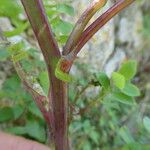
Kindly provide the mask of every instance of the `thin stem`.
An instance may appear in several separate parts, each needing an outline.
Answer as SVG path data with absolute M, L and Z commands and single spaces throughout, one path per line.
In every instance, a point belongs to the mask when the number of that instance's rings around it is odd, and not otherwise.
M 43 115 L 44 118 L 48 124 L 48 126 L 51 122 L 51 118 L 52 119 L 50 115 L 48 114 L 50 114 L 46 109 L 44 105 L 44 103 L 47 99 L 47 97 L 40 94 L 32 88 L 32 86 L 28 80 L 27 81 L 27 76 L 25 72 L 23 70 L 19 62 L 15 62 L 17 63 L 14 63 L 15 71 L 16 69 L 17 73 L 25 87 L 26 87 L 26 89 L 32 96 L 36 104 L 40 110 Z
M 55 146 L 56 150 L 68 150 L 68 144 L 67 123 L 67 109 L 68 105 L 67 84 L 63 82 L 55 77 L 55 72 L 56 66 L 61 56 L 60 53 L 58 46 L 55 40 L 50 26 L 48 23 L 47 19 L 42 2 L 42 0 L 21 0 L 25 9 L 27 15 L 32 26 L 32 28 L 34 32 L 39 44 L 43 54 L 45 61 L 47 65 L 48 75 L 49 73 L 50 86 L 48 98 L 49 102 L 49 110 L 52 110 L 52 117 L 54 122 L 52 122 L 53 129 L 54 133 L 54 138 Z
M 70 51 L 70 53 L 63 57 L 62 61 L 62 65 L 60 66 L 63 66 L 64 61 L 66 65 L 64 70 L 66 71 L 64 72 L 68 72 L 68 69 L 69 71 L 73 63 L 77 56 L 77 55 L 84 45 L 91 39 L 93 35 L 111 19 L 117 14 L 132 3 L 133 2 L 136 0 L 121 0 L 115 3 L 115 4 L 99 17 L 88 27 L 87 28 L 82 34 L 79 39 L 77 44 L 75 48 L 74 46 L 74 49 Z M 69 63 L 66 63 L 67 62 Z
M 78 54 L 78 53 L 87 42 L 91 39 L 93 35 L 111 19 L 117 14 L 125 8 L 135 1 L 136 0 L 120 0 L 117 2 L 103 14 L 94 21 L 83 33 L 80 38 L 76 47 L 73 51 L 72 51 L 75 56 Z
M 21 0 L 27 15 L 33 30 L 37 39 L 43 54 L 45 61 L 47 65 L 49 76 L 50 78 L 52 72 L 54 68 L 53 66 L 55 63 L 56 65 L 58 60 L 60 57 L 60 53 L 57 42 L 56 41 L 53 34 L 50 26 L 48 22 L 48 20 L 45 13 L 44 7 L 42 1 L 43 0 Z M 57 57 L 58 59 L 56 59 Z
M 64 48 L 63 55 L 64 55 L 68 54 L 77 43 L 82 33 L 89 21 L 97 11 L 101 8 L 106 4 L 107 0 L 93 0 L 93 1 L 83 13 L 76 23 L 74 28 L 68 39 L 68 40 Z

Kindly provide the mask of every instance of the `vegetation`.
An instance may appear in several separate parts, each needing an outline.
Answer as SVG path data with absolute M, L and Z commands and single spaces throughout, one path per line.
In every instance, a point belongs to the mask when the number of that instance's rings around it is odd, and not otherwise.
M 66 150 L 69 149 L 68 141 L 70 146 L 77 150 L 81 150 L 102 149 L 120 149 L 124 150 L 145 149 L 149 149 L 148 141 L 150 137 L 148 133 L 150 132 L 149 123 L 150 125 L 150 118 L 146 116 L 140 126 L 133 122 L 130 126 L 135 127 L 137 134 L 132 134 L 126 121 L 136 120 L 134 114 L 137 114 L 138 108 L 135 97 L 140 96 L 140 91 L 135 85 L 133 79 L 137 72 L 137 62 L 134 60 L 127 60 L 120 66 L 116 72 L 113 72 L 110 78 L 103 72 L 97 72 L 89 73 L 87 66 L 76 64 L 79 69 L 86 71 L 87 76 L 84 76 L 84 73 L 76 77 L 69 75 L 70 69 L 78 53 L 86 43 L 103 25 L 124 8 L 135 0 L 121 0 L 117 2 L 94 22 L 86 28 L 87 24 L 91 18 L 106 2 L 106 0 L 94 1 L 81 16 L 75 25 L 62 19 L 61 15 L 75 15 L 75 11 L 69 2 L 58 3 L 54 1 L 43 0 L 48 18 L 44 15 L 45 11 L 41 0 L 32 1 L 30 0 L 21 0 L 33 30 L 40 46 L 44 59 L 40 59 L 41 55 L 35 45 L 30 45 L 24 40 L 11 44 L 3 37 L 0 46 L 0 60 L 3 62 L 11 59 L 17 73 L 14 72 L 3 84 L 0 94 L 1 103 L 0 112 L 0 122 L 4 130 L 12 133 L 36 140 L 40 142 L 49 144 L 51 148 Z M 0 1 L 0 16 L 5 16 L 9 18 L 15 30 L 7 31 L 3 33 L 7 38 L 26 33 L 28 41 L 33 40 L 30 27 L 27 19 L 18 18 L 23 11 L 18 3 L 10 0 Z M 98 87 L 99 91 L 97 95 L 89 96 L 83 93 L 90 87 Z M 65 45 L 61 56 L 59 47 L 61 47 Z M 149 26 L 147 18 L 144 25 Z M 68 127 L 70 131 L 67 133 Z M 23 87 L 21 83 L 25 84 Z M 26 92 L 24 89 L 26 86 Z

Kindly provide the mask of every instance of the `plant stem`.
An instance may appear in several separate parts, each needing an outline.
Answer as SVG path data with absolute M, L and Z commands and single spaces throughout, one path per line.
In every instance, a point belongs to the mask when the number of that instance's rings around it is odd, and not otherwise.
M 135 1 L 136 0 L 118 0 L 118 2 L 117 2 L 110 8 L 104 13 L 93 22 L 83 33 L 80 38 L 76 47 L 73 51 L 73 54 L 75 55 L 79 54 L 78 53 L 82 48 L 92 37 L 98 30 L 102 27 L 111 19 L 117 14 L 125 8 Z
M 49 76 L 50 84 L 49 97 L 48 95 L 49 105 L 49 113 L 50 113 L 52 117 L 51 122 L 53 130 L 54 140 L 56 150 L 68 150 L 68 145 L 67 124 L 67 109 L 68 105 L 67 90 L 67 84 L 59 80 L 55 77 L 55 71 L 56 65 L 61 56 L 60 53 L 57 43 L 54 38 L 52 31 L 47 19 L 43 5 L 42 0 L 21 0 L 25 9 L 27 15 L 31 25 L 39 44 L 44 57 L 46 63 Z
M 93 1 L 87 8 L 83 13 L 76 23 L 74 28 L 68 39 L 64 48 L 63 55 L 64 55 L 68 54 L 77 43 L 82 33 L 90 19 L 91 19 L 96 12 L 106 4 L 107 0 L 93 0 Z

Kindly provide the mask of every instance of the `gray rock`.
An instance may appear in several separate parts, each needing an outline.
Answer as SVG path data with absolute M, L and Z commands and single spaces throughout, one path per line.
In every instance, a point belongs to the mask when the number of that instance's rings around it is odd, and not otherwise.
M 109 77 L 111 76 L 112 72 L 113 72 L 118 69 L 118 68 L 126 57 L 126 55 L 123 49 L 119 48 L 115 51 L 114 55 L 109 59 L 109 60 L 104 67 L 104 70 Z

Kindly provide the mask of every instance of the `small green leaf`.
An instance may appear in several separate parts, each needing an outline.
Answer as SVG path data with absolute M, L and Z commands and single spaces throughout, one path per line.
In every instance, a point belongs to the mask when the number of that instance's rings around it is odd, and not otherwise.
M 23 50 L 24 44 L 23 42 L 19 42 L 17 43 L 16 43 L 10 46 L 8 49 L 11 55 L 13 55 L 18 54 L 18 53 L 22 48 Z
M 25 51 L 20 51 L 19 54 L 15 55 L 12 56 L 12 61 L 15 63 L 27 57 L 28 55 L 29 54 Z
M 137 62 L 134 60 L 130 60 L 128 61 L 123 64 L 122 65 L 120 69 L 119 68 L 119 73 L 123 75 L 124 76 L 126 80 L 128 80 L 132 79 L 135 75 L 137 71 Z
M 116 72 L 113 72 L 112 75 L 112 80 L 114 85 L 120 89 L 123 89 L 125 85 L 125 77 L 122 75 Z
M 99 83 L 106 89 L 108 89 L 110 86 L 110 81 L 108 77 L 104 72 L 100 72 L 97 76 Z
M 63 81 L 66 82 L 72 82 L 73 81 L 73 77 L 69 74 L 64 72 L 60 69 L 60 65 L 62 60 L 60 59 L 57 64 L 55 71 L 55 75 L 58 79 Z
M 123 93 L 129 96 L 135 97 L 136 96 L 140 96 L 140 90 L 134 85 L 130 83 L 126 83 L 124 88 L 122 90 Z
M 150 118 L 146 116 L 145 118 L 144 116 L 143 123 L 145 128 L 150 134 Z
M 135 104 L 134 99 L 132 97 L 128 96 L 121 92 L 113 92 L 110 96 L 109 98 L 112 100 L 118 101 L 125 104 L 131 105 Z
M 65 44 L 68 38 L 68 36 L 67 35 L 64 35 L 57 37 L 58 42 L 61 44 Z
M 25 31 L 23 30 L 26 30 L 29 25 L 29 23 L 27 22 L 23 24 L 11 31 L 5 31 L 4 34 L 6 37 L 11 37 L 17 35 L 18 35 L 23 32 Z
M 3 107 L 5 108 L 1 108 L 0 111 L 0 122 L 3 122 L 8 121 L 14 119 L 14 116 L 13 111 L 11 107 Z

